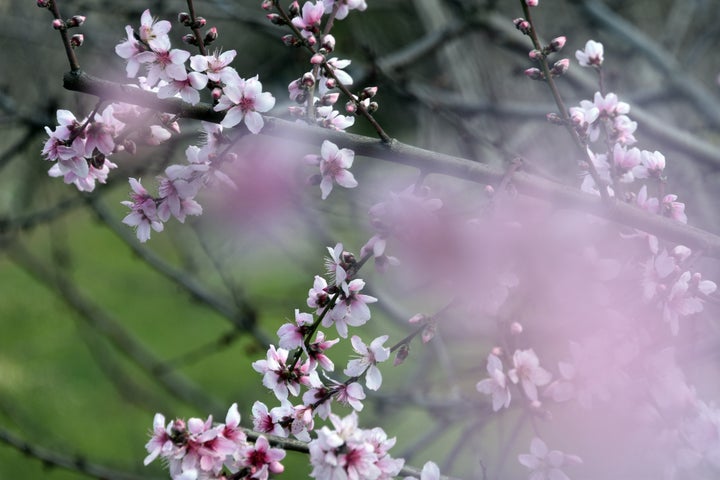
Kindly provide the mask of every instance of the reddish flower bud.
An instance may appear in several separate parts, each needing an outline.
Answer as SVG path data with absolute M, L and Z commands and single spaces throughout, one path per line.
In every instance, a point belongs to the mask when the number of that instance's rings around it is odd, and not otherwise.
M 68 28 L 77 27 L 81 26 L 85 21 L 87 17 L 80 15 L 75 15 L 68 20 L 66 21 L 66 25 Z
M 332 93 L 328 93 L 323 96 L 320 101 L 321 105 L 325 106 L 329 106 L 334 104 L 338 101 L 339 97 L 339 92 L 334 92 Z
M 299 15 L 300 13 L 300 7 L 298 1 L 294 1 L 289 5 L 288 10 L 289 14 L 291 17 L 295 17 Z
M 323 48 L 329 53 L 333 51 L 335 47 L 336 41 L 333 35 L 329 34 L 323 37 L 321 47 Z
M 566 37 L 564 36 L 560 36 L 555 38 L 550 42 L 549 49 L 552 52 L 557 52 L 561 50 L 564 46 L 566 42 Z
M 525 0 L 526 5 L 529 7 L 534 7 L 538 6 L 539 2 L 539 0 Z
M 178 15 L 178 22 L 188 27 L 191 25 L 191 17 L 189 13 L 185 12 L 180 12 Z
M 71 46 L 74 47 L 78 47 L 82 45 L 84 41 L 84 35 L 82 34 L 76 34 L 71 37 L 70 42 Z
M 569 59 L 561 59 L 556 62 L 553 66 L 550 71 L 553 76 L 558 76 L 564 74 L 568 69 L 570 64 Z
M 524 34 L 529 34 L 531 30 L 531 26 L 529 22 L 526 20 L 522 18 L 516 18 L 513 22 L 516 28 L 522 32 Z
M 57 30 L 65 29 L 66 27 L 65 22 L 59 19 L 55 19 L 52 23 L 53 28 Z
M 540 69 L 533 67 L 525 70 L 524 73 L 528 78 L 535 80 L 540 80 L 544 79 L 544 75 Z
M 307 72 L 302 76 L 301 80 L 301 84 L 306 87 L 310 87 L 314 86 L 315 82 L 315 78 L 312 72 Z
M 407 357 L 408 357 L 410 348 L 408 344 L 406 343 L 407 344 L 402 344 L 398 350 L 395 358 L 393 364 L 395 366 L 397 366 L 403 363 Z
M 263 0 L 261 4 L 261 7 L 263 10 L 270 11 L 273 9 L 273 4 L 272 0 Z
M 219 88 L 214 88 L 211 93 L 211 96 L 214 101 L 215 101 L 219 100 L 223 93 L 222 89 L 218 87 Z
M 336 80 L 333 78 L 329 78 L 326 80 L 326 84 L 327 88 L 335 88 L 337 84 Z
M 204 44 L 210 44 L 215 41 L 218 37 L 218 32 L 216 27 L 210 27 L 212 28 L 208 29 L 203 40 Z
M 361 100 L 371 98 L 375 96 L 377 93 L 378 89 L 377 85 L 372 87 L 368 87 L 364 88 L 360 94 L 360 98 Z
M 543 53 L 539 50 L 534 49 L 530 51 L 528 55 L 530 59 L 535 61 L 539 61 L 544 57 Z
M 183 43 L 190 45 L 197 46 L 197 40 L 194 34 L 185 34 L 187 35 L 183 35 L 182 39 Z
M 270 22 L 276 25 L 281 25 L 281 26 L 286 24 L 285 20 L 278 14 L 274 13 L 270 13 L 272 14 L 267 14 L 266 16 Z
M 196 17 L 196 19 L 194 23 L 192 24 L 192 28 L 201 28 L 205 26 L 207 22 L 205 18 L 203 17 Z
M 345 108 L 346 112 L 351 114 L 355 114 L 357 110 L 357 106 L 355 102 L 351 100 L 347 102 Z
M 326 58 L 322 55 L 318 53 L 316 53 L 311 57 L 310 62 L 310 63 L 314 65 L 318 65 L 322 63 L 325 59 Z

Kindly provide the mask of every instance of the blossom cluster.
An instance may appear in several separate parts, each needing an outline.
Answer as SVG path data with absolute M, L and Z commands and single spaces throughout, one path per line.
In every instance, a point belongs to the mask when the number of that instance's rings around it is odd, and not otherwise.
M 242 475 L 234 478 L 252 478 L 260 480 L 267 480 L 270 474 L 276 474 L 285 470 L 281 462 L 286 454 L 284 450 L 270 447 L 268 440 L 260 435 L 254 443 L 247 441 L 247 436 L 240 426 L 240 417 L 237 404 L 233 404 L 227 412 L 225 423 L 214 425 L 211 416 L 204 421 L 200 418 L 178 419 L 171 421 L 166 425 L 164 415 L 157 413 L 154 419 L 152 437 L 145 446 L 149 454 L 144 460 L 145 466 L 160 456 L 167 464 L 172 480 L 189 480 L 198 479 L 217 480 L 228 478 L 227 473 L 235 474 L 241 471 Z

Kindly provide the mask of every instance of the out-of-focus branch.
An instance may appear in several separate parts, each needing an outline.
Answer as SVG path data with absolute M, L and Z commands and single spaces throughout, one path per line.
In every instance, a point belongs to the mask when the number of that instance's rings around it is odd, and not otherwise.
M 84 457 L 64 454 L 33 444 L 24 440 L 8 431 L 0 428 L 0 441 L 14 448 L 23 454 L 34 458 L 42 462 L 47 466 L 62 468 L 95 478 L 102 480 L 152 480 L 158 477 L 144 476 L 115 470 L 105 466 L 87 461 Z
M 495 184 L 501 182 L 506 171 L 469 160 L 411 146 L 394 140 L 388 143 L 369 137 L 300 124 L 266 116 L 263 134 L 319 145 L 325 140 L 329 140 L 345 148 L 353 149 L 356 154 L 411 166 L 424 172 L 451 176 L 478 183 Z M 513 173 L 512 182 L 519 193 L 542 199 L 565 208 L 581 210 L 618 223 L 645 231 L 665 239 L 697 249 L 710 256 L 720 259 L 720 236 L 656 215 L 649 214 L 633 206 L 613 200 L 604 204 L 595 196 L 584 193 L 577 189 L 546 180 L 523 172 Z M 178 99 L 157 99 L 153 93 L 142 91 L 137 88 L 97 79 L 84 73 L 76 74 L 70 73 L 65 75 L 66 87 L 71 90 L 105 96 L 104 98 L 157 109 L 190 118 L 219 122 L 223 115 L 205 103 L 191 106 Z
M 103 309 L 77 290 L 72 280 L 59 271 L 48 269 L 43 262 L 16 243 L 9 248 L 9 259 L 58 295 L 70 308 L 74 309 L 87 324 L 102 334 L 121 352 L 129 359 L 145 371 L 169 392 L 179 399 L 196 408 L 221 413 L 225 407 L 186 377 L 177 371 L 164 368 L 163 362 L 137 340 Z
M 262 346 L 270 345 L 270 339 L 257 327 L 255 310 L 248 302 L 244 302 L 235 308 L 205 289 L 200 283 L 194 280 L 184 272 L 169 264 L 151 250 L 140 244 L 130 230 L 115 220 L 110 212 L 96 199 L 90 198 L 89 203 L 91 208 L 108 226 L 119 237 L 143 260 L 158 272 L 184 289 L 194 298 L 221 314 L 231 322 L 240 330 L 251 334 Z
M 670 53 L 667 49 L 663 48 L 627 21 L 610 10 L 606 5 L 596 0 L 582 0 L 581 4 L 584 12 L 590 17 L 622 39 L 636 50 L 638 50 L 664 74 L 672 87 L 692 101 L 694 106 L 716 127 L 720 126 L 720 101 L 691 76 L 686 74 L 684 69 Z

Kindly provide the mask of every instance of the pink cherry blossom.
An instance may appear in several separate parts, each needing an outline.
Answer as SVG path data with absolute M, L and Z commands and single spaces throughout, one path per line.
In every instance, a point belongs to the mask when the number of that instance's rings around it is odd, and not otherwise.
M 343 292 L 333 308 L 325 318 L 323 318 L 322 325 L 325 327 L 329 327 L 334 323 L 339 335 L 343 338 L 347 338 L 348 330 L 348 326 L 360 326 L 366 323 L 370 318 L 370 311 L 367 304 L 377 302 L 376 298 L 371 296 L 358 293 L 365 287 L 365 282 L 360 279 L 355 279 L 348 283 L 347 294 Z
M 537 387 L 546 385 L 550 382 L 552 375 L 539 365 L 539 360 L 533 349 L 516 350 L 513 356 L 513 362 L 514 368 L 508 371 L 508 376 L 513 383 L 520 383 L 524 392 L 529 399 L 534 402 L 538 401 Z
M 602 65 L 603 61 L 603 51 L 604 49 L 602 44 L 593 40 L 588 40 L 584 50 L 577 50 L 575 55 L 580 65 L 584 67 L 598 67 Z
M 234 59 L 237 53 L 235 50 L 229 50 L 224 52 L 216 51 L 211 55 L 206 56 L 200 55 L 196 55 L 190 58 L 190 64 L 193 69 L 198 72 L 202 72 L 206 74 L 209 80 L 220 83 L 229 84 L 237 81 L 239 77 L 235 69 L 229 66 Z
M 271 448 L 267 439 L 262 435 L 257 438 L 254 445 L 250 445 L 241 449 L 240 453 L 241 459 L 237 466 L 238 470 L 243 469 L 248 469 L 250 477 L 259 480 L 267 480 L 270 474 L 276 474 L 284 472 L 284 466 L 279 462 L 285 457 L 286 452 L 279 448 Z
M 545 443 L 542 439 L 536 437 L 531 441 L 530 448 L 530 454 L 522 454 L 518 456 L 518 461 L 524 466 L 531 470 L 530 480 L 571 480 L 561 469 L 561 467 L 572 465 L 581 464 L 582 460 L 578 456 L 566 454 L 556 450 L 550 451 Z
M 425 463 L 421 472 L 420 480 L 440 480 L 440 471 L 438 466 L 434 462 L 430 461 Z M 419 480 L 415 477 L 408 476 L 410 477 L 404 477 L 404 480 Z
M 166 43 L 167 35 L 171 28 L 171 23 L 165 20 L 158 21 L 152 17 L 149 9 L 146 9 L 141 16 L 141 25 L 139 28 L 138 35 L 141 41 L 146 43 L 153 49 L 159 48 Z
M 121 222 L 136 228 L 136 234 L 140 242 L 145 243 L 150 237 L 151 229 L 160 232 L 165 228 L 157 213 L 157 206 L 155 200 L 140 183 L 140 181 L 134 178 L 130 178 L 129 182 L 132 188 L 131 201 L 123 201 L 122 204 L 129 207 L 132 211 Z
M 388 340 L 389 336 L 384 335 L 373 340 L 369 346 L 364 343 L 360 337 L 355 335 L 350 339 L 355 352 L 361 356 L 357 359 L 350 360 L 347 367 L 344 372 L 347 376 L 358 377 L 364 373 L 366 373 L 365 379 L 367 388 L 371 390 L 378 390 L 382 383 L 382 375 L 380 371 L 377 367 L 377 363 L 386 361 L 390 355 L 390 349 L 383 346 L 383 343 Z
M 306 162 L 319 165 L 322 178 L 320 185 L 323 200 L 326 199 L 332 190 L 334 182 L 346 188 L 355 188 L 358 184 L 353 175 L 348 169 L 352 166 L 354 159 L 354 151 L 347 149 L 339 149 L 337 145 L 325 139 L 321 147 L 321 154 L 319 157 L 315 155 L 309 155 L 305 157 Z
M 477 383 L 476 388 L 479 392 L 492 396 L 493 407 L 493 411 L 497 411 L 504 407 L 508 409 L 511 399 L 511 394 L 507 383 L 507 379 L 503 371 L 502 360 L 492 353 L 488 355 L 487 368 L 490 378 L 484 379 Z
M 302 313 L 297 309 L 295 309 L 295 323 L 285 323 L 278 329 L 277 334 L 279 338 L 279 347 L 289 350 L 301 347 L 303 344 L 305 335 L 309 327 L 314 321 L 312 314 Z
M 133 28 L 129 25 L 125 27 L 127 36 L 127 40 L 116 45 L 115 50 L 116 54 L 127 61 L 126 72 L 128 78 L 135 78 L 139 70 L 141 64 L 136 57 L 146 49 L 135 39 Z
M 258 80 L 258 75 L 249 79 L 240 79 L 236 82 L 230 83 L 223 88 L 223 94 L 214 108 L 215 111 L 221 111 L 228 110 L 221 124 L 224 128 L 232 127 L 243 121 L 252 134 L 258 134 L 264 125 L 263 119 L 259 112 L 266 112 L 273 108 L 276 99 L 268 92 L 262 92 L 262 84 Z
M 366 0 L 323 0 L 324 8 L 324 12 L 329 15 L 335 7 L 337 9 L 335 18 L 339 20 L 345 19 L 350 10 L 354 10 L 363 11 L 367 9 Z
M 300 15 L 292 19 L 292 24 L 301 31 L 302 35 L 307 38 L 312 36 L 318 30 L 322 17 L 325 12 L 325 8 L 321 0 L 319 0 L 315 3 L 308 1 L 303 5 Z

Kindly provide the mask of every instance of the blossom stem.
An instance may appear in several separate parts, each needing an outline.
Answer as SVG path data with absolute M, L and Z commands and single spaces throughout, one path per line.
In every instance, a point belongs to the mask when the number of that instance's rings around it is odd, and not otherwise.
M 71 72 L 75 72 L 80 71 L 80 65 L 74 50 L 71 44 L 66 28 L 59 28 L 58 30 L 60 34 L 67 58 L 70 66 Z M 56 20 L 63 20 L 59 10 L 58 0 L 51 0 L 49 4 L 50 10 Z
M 598 187 L 603 202 L 607 203 L 609 199 L 607 188 L 601 180 L 593 161 L 588 152 L 586 146 L 573 126 L 568 110 L 562 98 L 552 75 L 545 55 L 542 55 L 539 60 L 539 64 L 543 73 L 546 82 L 551 92 L 559 111 L 564 124 L 575 144 L 584 157 L 587 164 L 588 171 Z M 528 33 L 535 49 L 539 51 L 543 51 L 543 47 L 540 42 L 531 16 L 530 9 L 525 0 L 520 0 L 525 17 L 531 27 Z

